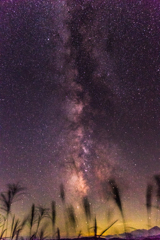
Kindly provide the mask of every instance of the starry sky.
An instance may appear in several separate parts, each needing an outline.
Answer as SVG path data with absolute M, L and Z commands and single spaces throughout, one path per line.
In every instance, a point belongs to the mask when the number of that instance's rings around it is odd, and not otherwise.
M 63 213 L 63 208 L 60 196 L 60 184 L 64 184 L 67 203 L 73 204 L 77 218 L 77 231 L 82 228 L 86 228 L 82 206 L 82 198 L 87 195 L 90 200 L 93 214 L 97 216 L 98 225 L 103 229 L 110 223 L 109 212 L 113 212 L 111 221 L 119 219 L 112 229 L 112 233 L 120 231 L 122 226 L 121 217 L 117 208 L 107 195 L 106 184 L 111 177 L 115 178 L 121 192 L 123 208 L 127 226 L 135 228 L 147 228 L 147 218 L 145 204 L 145 193 L 147 184 L 153 181 L 153 176 L 160 173 L 160 81 L 160 0 L 98 0 L 1 0 L 0 31 L 0 191 L 5 191 L 7 183 L 21 182 L 23 186 L 27 186 L 27 193 L 13 211 L 21 215 L 28 211 L 32 203 L 48 206 L 53 199 L 57 203 L 57 225 L 65 232 L 62 219 Z M 155 225 L 154 213 L 151 224 Z

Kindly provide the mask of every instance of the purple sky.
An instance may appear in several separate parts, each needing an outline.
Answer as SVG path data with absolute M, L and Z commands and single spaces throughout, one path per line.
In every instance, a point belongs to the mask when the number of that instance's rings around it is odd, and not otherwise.
M 110 199 L 108 204 L 104 192 L 104 186 L 111 175 L 115 178 L 121 190 L 126 220 L 129 227 L 147 227 L 147 222 L 145 204 L 145 192 L 148 181 L 154 184 L 153 176 L 160 173 L 160 50 L 160 1 L 143 0 L 139 1 L 120 0 L 96 1 L 20 0 L 3 0 L 0 4 L 1 9 L 0 20 L 1 24 L 0 39 L 0 151 L 0 190 L 4 192 L 6 184 L 21 181 L 28 189 L 28 193 L 21 203 L 21 212 L 27 212 L 32 203 L 48 205 L 53 198 L 57 204 L 57 210 L 61 217 L 62 211 L 62 206 L 59 194 L 59 187 L 62 182 L 65 187 L 68 203 L 73 203 L 78 219 L 83 219 L 83 213 L 81 202 L 83 196 L 88 195 L 92 203 L 93 213 L 97 215 L 97 220 L 106 226 L 107 211 L 112 208 L 114 219 L 119 218 L 118 230 L 121 225 L 120 215 Z M 60 216 L 57 220 L 57 225 L 62 225 Z M 76 231 L 80 230 L 82 220 L 80 220 Z M 152 224 L 155 225 L 154 212 Z

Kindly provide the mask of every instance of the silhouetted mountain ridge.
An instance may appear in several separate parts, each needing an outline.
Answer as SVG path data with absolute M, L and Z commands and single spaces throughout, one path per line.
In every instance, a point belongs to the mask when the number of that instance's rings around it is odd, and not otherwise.
M 129 238 L 130 239 L 147 239 L 145 240 L 150 239 L 160 239 L 160 227 L 156 226 L 154 226 L 154 227 L 148 230 L 146 229 L 138 229 L 133 231 L 129 233 L 127 233 L 127 235 Z M 126 236 L 124 232 L 123 234 L 117 235 L 108 235 L 107 234 L 106 239 L 119 239 L 117 238 L 121 239 L 124 238 L 125 240 Z

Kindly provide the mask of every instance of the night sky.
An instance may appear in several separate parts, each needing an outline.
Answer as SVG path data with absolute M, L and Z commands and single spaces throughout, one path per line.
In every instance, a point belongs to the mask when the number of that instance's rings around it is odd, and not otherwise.
M 154 0 L 52 0 L 1 0 L 0 5 L 0 166 L 0 192 L 5 191 L 7 183 L 15 183 L 20 181 L 23 186 L 27 187 L 27 193 L 14 209 L 17 214 L 25 214 L 30 208 L 32 203 L 39 204 L 49 207 L 52 200 L 56 200 L 57 212 L 57 224 L 64 233 L 63 208 L 60 196 L 60 183 L 64 184 L 67 204 L 73 204 L 77 217 L 77 232 L 81 229 L 84 234 L 86 230 L 85 218 L 82 206 L 82 197 L 88 196 L 92 207 L 93 216 L 97 216 L 98 225 L 103 229 L 112 221 L 119 219 L 110 232 L 123 231 L 119 210 L 111 199 L 107 197 L 106 183 L 111 177 L 115 178 L 121 192 L 123 208 L 127 226 L 135 228 L 147 228 L 147 217 L 145 203 L 145 195 L 147 184 L 154 183 L 153 176 L 160 173 L 160 44 L 160 0 Z M 152 227 L 156 224 L 153 212 Z M 113 212 L 110 220 L 108 212 Z

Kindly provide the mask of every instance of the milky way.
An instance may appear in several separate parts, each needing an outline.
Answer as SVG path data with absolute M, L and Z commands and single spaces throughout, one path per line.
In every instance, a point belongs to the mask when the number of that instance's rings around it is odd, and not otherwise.
M 63 140 L 63 153 L 61 157 L 66 169 L 67 173 L 71 178 L 67 183 L 70 189 L 70 185 L 77 190 L 78 194 L 87 195 L 91 188 L 96 188 L 98 192 L 106 179 L 108 179 L 113 172 L 118 160 L 118 151 L 116 145 L 111 139 L 109 142 L 108 130 L 106 126 L 111 119 L 111 114 L 115 115 L 118 102 L 118 87 L 116 74 L 113 73 L 112 60 L 107 52 L 103 52 L 108 34 L 103 26 L 108 23 L 104 21 L 105 15 L 103 11 L 95 15 L 96 8 L 89 3 L 78 4 L 73 8 L 74 2 L 70 2 L 64 7 L 68 8 L 68 13 L 64 17 L 70 20 L 61 28 L 63 39 L 63 47 L 61 53 L 66 60 L 60 67 L 64 68 L 65 79 L 62 85 L 66 94 L 64 103 L 64 114 L 65 112 L 68 124 L 65 137 L 64 130 L 61 137 Z M 107 119 L 107 123 L 104 124 L 105 119 Z M 91 30 L 88 29 L 91 24 Z M 66 35 L 63 34 L 65 30 Z M 60 149 L 62 145 L 60 142 Z
M 124 204 L 126 208 L 126 216 L 130 215 L 128 219 L 130 225 L 134 225 L 136 217 L 138 223 L 143 222 L 144 228 L 146 223 L 143 217 L 139 217 L 138 212 L 145 204 L 145 188 L 148 181 L 152 181 L 152 176 L 159 173 L 160 167 L 160 153 L 159 149 L 160 137 L 159 133 L 160 129 L 159 121 L 160 117 L 160 86 L 159 82 L 160 62 L 159 55 L 160 49 L 159 32 L 160 26 L 159 1 L 130 1 L 126 0 L 110 1 L 92 1 L 76 0 L 56 1 L 50 0 L 42 1 L 18 0 L 6 1 L 2 0 L 0 4 L 2 9 L 0 17 L 1 26 L 0 37 L 0 75 L 1 79 L 0 98 L 0 134 L 1 190 L 4 190 L 6 183 L 20 181 L 28 187 L 28 194 L 20 207 L 26 211 L 32 202 L 48 204 L 53 198 L 58 204 L 60 213 L 62 207 L 60 201 L 60 184 L 64 183 L 67 199 L 82 215 L 81 206 L 81 198 L 88 195 L 92 203 L 94 215 L 106 218 L 102 213 L 107 211 L 106 200 L 108 199 L 106 187 L 107 180 L 112 176 L 116 179 L 122 192 Z M 133 209 L 137 209 L 131 218 Z M 145 207 L 141 213 L 145 213 Z

